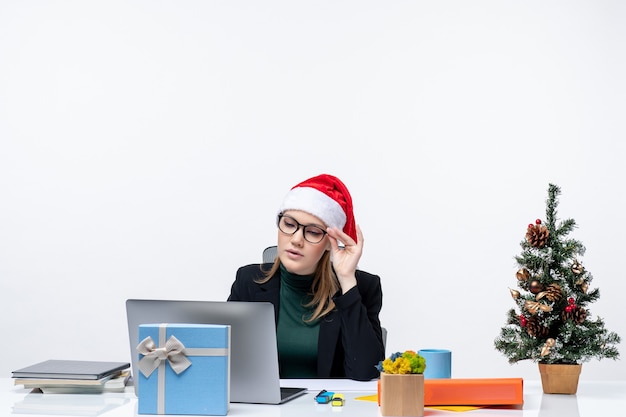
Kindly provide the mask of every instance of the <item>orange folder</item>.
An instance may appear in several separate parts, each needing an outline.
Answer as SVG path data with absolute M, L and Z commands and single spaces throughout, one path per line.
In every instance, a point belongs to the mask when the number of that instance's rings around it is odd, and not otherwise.
M 479 405 L 483 406 L 492 405 L 519 405 L 523 404 L 523 378 L 481 378 L 459 379 L 452 378 L 450 379 L 425 379 L 424 384 L 424 406 L 458 405 Z

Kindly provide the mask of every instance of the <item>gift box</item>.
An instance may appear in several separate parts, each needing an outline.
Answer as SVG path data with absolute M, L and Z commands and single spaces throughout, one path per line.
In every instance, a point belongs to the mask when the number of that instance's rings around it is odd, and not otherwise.
M 523 378 L 473 378 L 453 379 L 424 379 L 424 403 L 425 407 L 448 406 L 517 406 L 524 404 L 523 393 Z M 378 405 L 381 406 L 381 381 L 378 380 Z
M 139 355 L 138 367 L 139 371 L 135 377 L 138 391 L 138 414 L 147 414 L 226 415 L 229 409 L 230 377 L 230 325 L 194 324 L 144 324 L 139 326 L 139 344 L 137 348 Z
M 451 379 L 436 379 L 426 380 L 424 389 L 425 395 L 424 401 L 426 405 L 434 406 L 441 405 L 473 405 L 477 406 L 500 405 L 523 405 L 523 378 L 475 378 L 457 379 L 453 378 Z

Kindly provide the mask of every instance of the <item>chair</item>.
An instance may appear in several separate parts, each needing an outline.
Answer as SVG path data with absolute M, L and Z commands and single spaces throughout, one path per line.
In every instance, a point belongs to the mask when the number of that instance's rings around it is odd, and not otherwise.
M 262 257 L 263 263 L 273 263 L 277 255 L 277 246 L 270 246 L 266 248 L 265 248 L 262 254 Z
M 277 255 L 277 246 L 269 246 L 263 250 L 262 257 L 264 263 L 273 263 Z M 387 329 L 381 326 L 382 334 L 383 345 L 386 350 L 387 333 Z
M 386 328 L 381 326 L 382 336 L 383 345 L 385 356 L 386 358 L 386 350 L 387 334 L 387 330 Z

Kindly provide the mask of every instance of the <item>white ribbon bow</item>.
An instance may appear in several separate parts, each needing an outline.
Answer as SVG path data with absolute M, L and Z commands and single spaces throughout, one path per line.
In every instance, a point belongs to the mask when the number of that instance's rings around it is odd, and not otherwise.
M 149 336 L 142 340 L 137 347 L 137 351 L 144 356 L 139 362 L 139 369 L 146 378 L 148 377 L 158 368 L 162 361 L 167 361 L 175 372 L 179 374 L 187 369 L 191 365 L 191 361 L 186 357 L 185 350 L 185 346 L 173 334 L 166 342 L 164 347 L 157 347 L 153 339 Z

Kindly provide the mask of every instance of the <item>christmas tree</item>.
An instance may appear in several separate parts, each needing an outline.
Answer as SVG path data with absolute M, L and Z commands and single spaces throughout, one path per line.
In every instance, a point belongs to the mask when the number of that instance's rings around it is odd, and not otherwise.
M 598 300 L 600 296 L 599 289 L 590 287 L 593 277 L 581 264 L 580 259 L 585 253 L 585 247 L 577 240 L 568 238 L 568 234 L 577 226 L 572 218 L 557 223 L 557 209 L 560 187 L 549 184 L 545 223 L 540 218 L 528 226 L 525 236 L 521 243 L 522 253 L 514 257 L 520 269 L 516 273 L 518 289 L 510 289 L 510 293 L 518 308 L 509 310 L 506 323 L 494 343 L 496 349 L 504 354 L 512 364 L 525 359 L 548 364 L 570 364 L 605 358 L 618 359 L 619 353 L 615 345 L 620 343 L 620 337 L 615 333 L 606 331 L 602 318 L 593 319 L 588 305 Z

